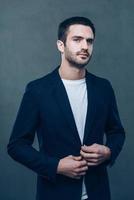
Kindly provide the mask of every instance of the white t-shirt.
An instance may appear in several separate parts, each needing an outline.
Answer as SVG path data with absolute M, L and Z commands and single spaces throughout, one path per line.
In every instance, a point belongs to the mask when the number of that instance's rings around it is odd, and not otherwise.
M 71 107 L 75 121 L 76 125 L 79 135 L 81 142 L 82 143 L 83 143 L 84 133 L 85 125 L 87 110 L 87 91 L 85 78 L 77 80 L 70 80 L 62 79 L 64 85 L 68 96 Z M 84 179 L 83 178 L 82 193 L 82 200 L 88 198 L 86 190 L 85 183 Z

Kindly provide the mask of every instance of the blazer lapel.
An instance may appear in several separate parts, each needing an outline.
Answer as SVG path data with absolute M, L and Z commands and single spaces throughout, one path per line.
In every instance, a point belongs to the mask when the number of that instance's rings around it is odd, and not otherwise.
M 67 94 L 66 90 L 62 81 L 58 72 L 58 67 L 55 72 L 55 84 L 53 92 L 54 97 L 62 113 L 62 117 L 63 116 L 70 127 L 71 128 L 72 138 L 73 136 L 76 141 L 77 139 L 77 141 L 81 146 L 81 143 L 77 128 L 75 122 L 74 118 L 70 104 Z
M 88 134 L 90 134 L 90 133 L 94 119 L 95 115 L 96 108 L 95 105 L 96 98 L 95 100 L 95 85 L 93 81 L 92 75 L 86 70 L 86 76 L 87 92 L 88 104 L 87 113 L 85 125 L 85 129 L 84 134 L 83 144 L 85 143 L 87 138 Z
M 74 118 L 70 104 L 66 91 L 64 84 L 63 84 L 58 71 L 59 67 L 55 69 L 53 74 L 54 76 L 54 80 L 53 80 L 55 83 L 53 93 L 55 99 L 62 113 L 62 117 L 63 116 L 70 127 L 72 131 L 72 137 L 74 137 L 80 145 L 82 145 L 77 128 L 75 122 Z M 87 92 L 88 104 L 86 120 L 85 125 L 84 135 L 83 144 L 86 142 L 87 137 L 91 130 L 95 114 L 95 87 L 92 76 L 86 69 L 86 76 Z

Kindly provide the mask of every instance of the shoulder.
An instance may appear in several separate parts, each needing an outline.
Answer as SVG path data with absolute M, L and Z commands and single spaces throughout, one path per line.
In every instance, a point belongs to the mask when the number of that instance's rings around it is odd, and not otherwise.
M 87 79 L 90 79 L 93 83 L 94 84 L 101 87 L 109 87 L 107 88 L 111 87 L 110 88 L 112 87 L 111 82 L 107 79 L 96 75 L 89 72 L 87 72 Z
M 108 96 L 107 95 L 111 97 L 111 96 L 115 95 L 114 92 L 114 91 L 113 87 L 111 83 L 108 79 L 97 76 L 91 73 L 87 72 L 87 80 L 89 81 L 89 85 L 91 84 L 94 89 L 100 94 L 104 94 L 102 95 L 106 96 L 104 95 Z
M 100 94 L 99 95 L 104 97 L 104 98 L 109 100 L 107 101 L 111 101 L 109 102 L 113 101 L 114 98 L 115 100 L 115 93 L 111 83 L 108 79 L 100 77 L 90 73 L 88 73 L 89 85 L 91 82 L 92 87 L 94 90 L 95 92 L 96 90 L 96 94 Z
M 39 91 L 46 89 L 48 90 L 49 88 L 53 87 L 54 83 L 55 84 L 54 80 L 55 74 L 54 72 L 55 70 L 51 72 L 42 77 L 39 78 L 31 81 L 26 85 L 26 90 Z

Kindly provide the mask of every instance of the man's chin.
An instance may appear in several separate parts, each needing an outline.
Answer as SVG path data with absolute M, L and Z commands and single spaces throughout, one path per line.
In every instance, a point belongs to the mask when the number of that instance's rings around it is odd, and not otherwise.
M 75 67 L 81 69 L 85 67 L 89 62 L 89 60 L 85 62 L 81 62 L 75 63 Z
M 89 59 L 85 60 L 74 60 L 76 61 L 72 60 L 68 60 L 72 67 L 79 69 L 83 69 L 89 62 L 91 57 Z
M 84 63 L 80 64 L 82 63 L 76 63 L 78 64 L 74 64 L 73 67 L 78 69 L 82 69 L 88 64 L 82 64 Z

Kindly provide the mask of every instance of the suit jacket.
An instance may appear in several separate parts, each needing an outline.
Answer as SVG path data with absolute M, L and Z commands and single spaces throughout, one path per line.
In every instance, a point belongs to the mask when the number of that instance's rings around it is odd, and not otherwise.
M 78 180 L 67 177 L 56 173 L 59 160 L 64 157 L 70 155 L 79 156 L 82 143 L 81 143 L 74 119 L 66 91 L 58 72 L 58 66 L 55 70 L 42 78 L 36 80 L 29 83 L 26 88 L 18 113 L 12 132 L 8 146 L 8 152 L 11 157 L 34 171 L 38 174 L 37 187 L 37 200 L 52 200 L 56 199 L 73 200 L 81 200 L 82 184 L 82 178 Z M 90 200 L 110 200 L 110 194 L 107 171 L 107 165 L 112 166 L 121 150 L 124 142 L 125 136 L 124 130 L 121 123 L 118 112 L 114 92 L 108 80 L 96 76 L 86 71 L 86 79 L 88 99 L 88 105 L 85 128 L 83 144 L 90 145 L 94 143 L 104 144 L 104 133 L 106 137 L 106 141 L 105 145 L 109 147 L 112 153 L 110 160 L 103 163 L 95 167 L 89 167 L 85 177 L 85 181 L 88 195 Z M 39 144 L 39 151 L 32 147 L 35 135 L 37 133 Z

